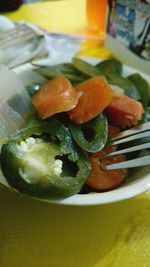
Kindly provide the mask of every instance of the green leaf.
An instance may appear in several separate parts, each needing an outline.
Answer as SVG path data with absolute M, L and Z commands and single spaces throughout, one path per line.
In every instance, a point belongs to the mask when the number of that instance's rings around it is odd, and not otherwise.
M 142 119 L 142 123 L 150 121 L 150 107 L 146 107 L 144 111 L 144 113 Z
M 73 58 L 72 61 L 73 64 L 77 70 L 78 70 L 85 75 L 89 77 L 92 77 L 100 75 L 100 73 L 98 69 L 92 65 L 81 59 L 77 58 Z
M 121 62 L 117 61 L 119 60 L 112 59 L 108 59 L 110 60 L 105 60 L 97 64 L 96 67 L 98 69 L 100 73 L 106 75 L 104 74 L 110 73 L 114 73 L 120 75 L 122 74 L 122 66 Z
M 107 79 L 110 84 L 115 85 L 116 85 L 121 88 L 124 89 L 125 94 L 130 97 L 136 100 L 140 100 L 141 97 L 136 87 L 133 82 L 128 79 L 117 74 L 111 73 L 107 73 L 106 76 Z
M 139 93 L 141 97 L 141 98 L 140 102 L 141 101 L 145 109 L 148 105 L 150 100 L 150 85 L 140 74 L 136 73 L 134 74 L 133 74 L 129 76 L 128 77 L 129 80 L 132 81 L 138 90 Z
M 78 83 L 83 81 L 88 77 L 86 77 L 79 72 L 71 63 L 67 63 L 65 64 L 61 64 L 53 66 L 45 67 L 40 67 L 33 70 L 34 71 L 48 79 L 51 79 L 57 76 L 61 76 L 62 75 L 69 79 L 72 83 Z

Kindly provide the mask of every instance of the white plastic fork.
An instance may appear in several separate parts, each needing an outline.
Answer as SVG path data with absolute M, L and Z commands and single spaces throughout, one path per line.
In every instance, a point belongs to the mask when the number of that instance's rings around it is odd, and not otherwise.
M 141 124 L 132 128 L 128 130 L 126 130 L 112 137 L 110 141 L 109 140 L 107 146 L 114 146 L 122 144 L 136 140 L 147 137 L 150 137 L 150 122 L 146 122 L 146 123 Z M 138 167 L 143 166 L 150 165 L 150 155 L 146 155 L 146 156 L 139 157 L 125 161 L 108 165 L 106 165 L 106 169 L 109 170 Z M 130 142 L 130 146 L 126 148 L 120 149 L 105 155 L 107 157 L 116 156 L 121 154 L 125 154 L 137 151 L 141 151 L 150 149 L 150 142 L 146 142 L 138 145 L 132 145 Z
M 90 36 L 79 34 L 69 34 L 54 32 L 48 32 L 41 28 L 35 25 L 28 23 L 21 22 L 16 24 L 14 28 L 15 29 L 8 30 L 0 34 L 0 49 L 5 49 L 9 48 L 13 46 L 17 46 L 18 44 L 22 44 L 28 41 L 29 41 L 35 37 L 40 36 L 49 36 L 53 38 L 66 39 L 64 40 L 68 39 L 69 41 L 73 40 L 72 41 L 82 42 L 86 40 L 101 40 L 101 37 L 94 36 Z
M 22 43 L 26 43 L 25 42 L 30 40 L 36 36 L 34 31 L 29 27 L 27 25 L 23 23 L 17 23 L 14 28 L 3 32 L 0 35 L 0 49 L 7 49 L 13 46 L 15 46 Z

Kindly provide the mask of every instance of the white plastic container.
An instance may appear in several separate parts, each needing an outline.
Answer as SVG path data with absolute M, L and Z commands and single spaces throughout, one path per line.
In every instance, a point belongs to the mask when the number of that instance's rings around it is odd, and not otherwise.
M 146 73 L 150 74 L 150 0 L 110 0 L 109 3 L 108 19 L 107 28 L 107 32 L 105 44 L 108 49 L 111 50 L 113 55 L 124 63 L 131 66 L 141 70 Z

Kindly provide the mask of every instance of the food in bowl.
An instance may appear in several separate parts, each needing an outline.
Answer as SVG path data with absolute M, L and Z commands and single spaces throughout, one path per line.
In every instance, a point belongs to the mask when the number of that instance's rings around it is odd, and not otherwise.
M 49 67 L 36 67 L 34 71 L 41 74 L 49 80 L 43 84 L 38 86 L 34 84 L 27 89 L 31 96 L 35 112 L 21 129 L 10 136 L 6 144 L 3 144 L 1 151 L 1 169 L 8 182 L 11 187 L 16 189 L 20 192 L 34 197 L 50 199 L 62 199 L 81 192 L 102 192 L 114 189 L 122 185 L 128 178 L 128 170 L 126 169 L 109 171 L 105 169 L 105 165 L 116 161 L 120 162 L 126 159 L 125 155 L 106 159 L 105 154 L 117 148 L 107 146 L 107 141 L 115 134 L 123 129 L 129 128 L 136 124 L 140 123 L 149 119 L 149 85 L 141 75 L 137 74 L 133 74 L 126 78 L 122 76 L 122 66 L 120 62 L 116 60 L 109 60 L 103 61 L 94 66 L 78 58 L 74 58 L 71 63 L 61 64 Z

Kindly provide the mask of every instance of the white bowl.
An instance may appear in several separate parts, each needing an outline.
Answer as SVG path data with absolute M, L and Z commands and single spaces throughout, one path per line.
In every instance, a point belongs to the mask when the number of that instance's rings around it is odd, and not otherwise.
M 127 178 L 126 182 L 123 185 L 116 189 L 106 192 L 99 193 L 77 194 L 62 200 L 43 200 L 52 203 L 54 203 L 66 205 L 96 205 L 110 203 L 119 201 L 127 199 L 133 197 L 150 189 L 150 166 L 146 166 L 146 167 L 139 168 L 134 174 Z M 24 84 L 27 85 L 31 84 L 34 80 L 41 79 L 39 75 L 35 73 L 32 72 L 33 66 L 30 64 L 26 64 L 22 66 L 15 69 L 14 70 L 21 78 Z M 141 74 L 149 83 L 150 81 L 150 80 L 149 76 L 135 69 L 125 66 L 123 68 L 123 72 L 124 76 L 137 72 Z M 99 60 L 97 59 L 93 59 L 89 58 L 91 59 L 87 59 L 87 61 L 94 64 L 95 63 L 99 62 Z M 41 60 L 37 62 L 40 64 L 46 64 L 49 62 L 46 60 Z M 56 64 L 58 63 L 60 62 L 56 62 Z

